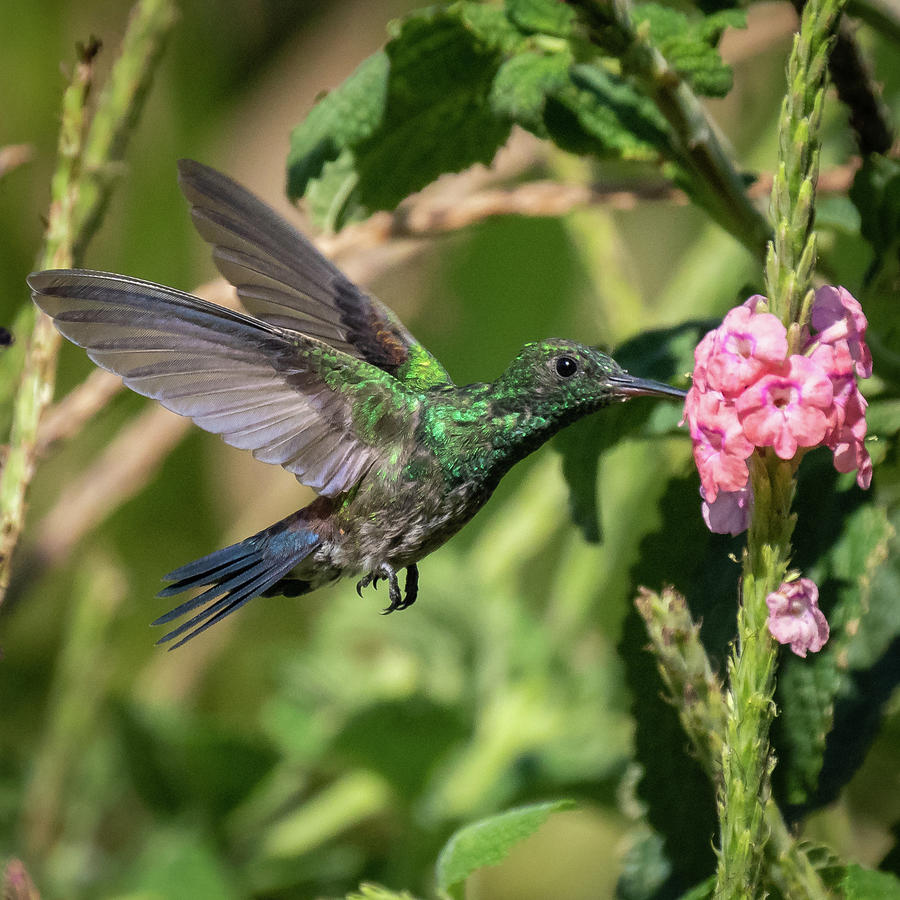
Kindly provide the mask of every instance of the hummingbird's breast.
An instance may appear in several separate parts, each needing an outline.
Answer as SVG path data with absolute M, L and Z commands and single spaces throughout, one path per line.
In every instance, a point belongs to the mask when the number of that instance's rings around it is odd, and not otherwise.
M 516 428 L 522 413 L 511 413 L 494 402 L 489 395 L 489 385 L 474 385 L 437 391 L 427 399 L 414 436 L 403 449 L 369 470 L 356 490 L 348 494 L 335 513 L 338 538 L 328 552 L 330 563 L 349 573 L 372 571 L 385 562 L 398 569 L 415 563 L 445 542 L 464 526 L 488 500 L 503 474 L 530 448 L 529 435 L 519 435 Z

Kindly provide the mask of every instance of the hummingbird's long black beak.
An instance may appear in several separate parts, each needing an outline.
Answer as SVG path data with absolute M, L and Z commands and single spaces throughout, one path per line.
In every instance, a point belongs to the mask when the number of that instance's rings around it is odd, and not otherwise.
M 609 376 L 608 381 L 618 395 L 627 398 L 635 396 L 665 396 L 683 399 L 688 392 L 654 380 L 638 378 L 624 372 L 623 373 Z

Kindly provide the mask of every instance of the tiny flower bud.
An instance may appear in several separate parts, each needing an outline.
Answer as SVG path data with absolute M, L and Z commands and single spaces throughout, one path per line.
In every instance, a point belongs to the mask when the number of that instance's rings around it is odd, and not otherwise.
M 792 651 L 803 658 L 809 652 L 818 652 L 829 638 L 829 627 L 826 619 L 818 606 L 818 588 L 810 578 L 800 578 L 794 581 L 782 583 L 778 590 L 769 594 L 765 600 L 769 611 L 767 626 L 774 639 L 782 644 L 789 644 Z

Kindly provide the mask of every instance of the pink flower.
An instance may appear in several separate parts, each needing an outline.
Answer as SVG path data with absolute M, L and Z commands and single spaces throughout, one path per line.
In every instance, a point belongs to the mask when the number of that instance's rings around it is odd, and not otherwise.
M 856 469 L 859 486 L 869 487 L 873 468 L 864 444 L 866 402 L 857 388 L 856 378 L 871 374 L 871 356 L 865 341 L 866 319 L 858 302 L 843 288 L 828 287 L 817 290 L 811 312 L 812 331 L 804 325 L 793 338 L 803 352 L 788 357 L 787 329 L 777 317 L 769 313 L 766 298 L 756 294 L 727 314 L 720 327 L 706 334 L 695 349 L 693 383 L 686 397 L 682 422 L 689 423 L 694 457 L 700 475 L 704 518 L 712 531 L 735 534 L 745 529 L 752 502 L 747 461 L 756 447 L 772 447 L 778 458 L 793 459 L 799 449 L 824 444 L 833 451 L 836 469 L 845 473 Z
M 808 358 L 818 365 L 830 379 L 845 379 L 853 375 L 854 369 L 854 363 L 848 342 L 844 340 L 839 340 L 832 344 L 814 342 Z
M 781 373 L 765 375 L 745 390 L 737 399 L 735 405 L 745 436 L 757 446 L 772 446 L 781 459 L 792 459 L 799 447 L 810 447 L 821 443 L 832 424 L 828 416 L 833 400 L 832 384 L 820 367 L 806 357 L 792 355 Z
M 704 497 L 711 503 L 715 502 L 718 491 L 738 491 L 747 484 L 749 473 L 746 461 L 755 447 L 746 437 L 732 405 L 715 392 L 707 392 L 698 395 L 693 413 L 689 417 L 695 462 L 699 471 Z
M 850 378 L 836 386 L 834 407 L 836 411 L 836 424 L 825 440 L 826 445 L 833 451 L 835 468 L 840 472 L 849 472 L 857 469 L 857 482 L 861 488 L 866 489 L 871 485 L 872 469 L 871 460 L 864 444 L 867 428 L 865 413 L 868 404 L 860 392 L 854 380 Z
M 770 368 L 779 366 L 784 360 L 787 353 L 787 339 L 785 327 L 777 317 L 769 313 L 754 313 L 745 305 L 731 310 L 716 331 L 714 351 L 706 362 L 706 379 L 710 388 L 720 391 L 726 396 L 735 396 Z
M 821 344 L 833 344 L 839 341 L 846 341 L 858 375 L 862 378 L 869 378 L 872 373 L 872 361 L 871 354 L 865 340 L 867 320 L 858 301 L 844 287 L 823 286 L 816 291 L 811 311 L 811 324 L 818 333 L 817 338 Z
M 766 599 L 768 610 L 767 627 L 775 640 L 782 644 L 790 644 L 791 651 L 804 658 L 808 652 L 818 652 L 829 638 L 829 627 L 826 619 L 818 606 L 818 590 L 816 584 L 809 578 L 800 578 L 794 581 L 782 583 L 778 590 L 769 594 Z
M 730 534 L 734 536 L 747 530 L 753 505 L 753 494 L 752 489 L 749 484 L 736 491 L 719 491 L 714 502 L 708 502 L 704 496 L 702 507 L 702 515 L 707 526 L 711 532 L 721 534 Z
M 697 388 L 701 392 L 706 391 L 708 387 L 706 374 L 708 362 L 715 348 L 716 336 L 717 332 L 714 330 L 707 333 L 704 337 L 698 344 L 694 352 L 695 365 L 692 376 L 692 386 Z

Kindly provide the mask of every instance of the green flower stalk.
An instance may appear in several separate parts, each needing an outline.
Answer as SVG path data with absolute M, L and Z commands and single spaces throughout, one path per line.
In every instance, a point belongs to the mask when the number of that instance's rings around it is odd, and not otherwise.
M 79 60 L 69 87 L 64 94 L 57 167 L 53 178 L 45 246 L 39 261 L 42 268 L 64 268 L 77 264 L 105 206 L 112 185 L 111 166 L 122 155 L 126 139 L 138 115 L 167 36 L 176 19 L 174 0 L 139 0 L 132 12 L 119 57 L 114 65 L 89 125 L 86 105 L 93 81 L 93 60 L 100 47 L 96 40 L 79 49 Z M 24 523 L 27 491 L 37 464 L 37 430 L 42 415 L 53 399 L 59 338 L 49 318 L 40 314 L 29 301 L 18 315 L 12 330 L 19 341 L 29 336 L 21 373 L 5 369 L 4 378 L 21 381 L 13 405 L 9 448 L 0 477 L 0 604 L 9 585 L 12 555 Z
M 774 713 L 773 698 L 777 648 L 767 629 L 766 596 L 777 589 L 787 574 L 794 520 L 790 510 L 794 489 L 795 461 L 779 459 L 771 448 L 754 453 L 749 460 L 754 503 L 743 567 L 737 641 L 728 663 L 729 687 L 726 697 L 727 713 L 722 761 L 722 785 L 719 793 L 720 839 L 715 897 L 721 898 L 757 896 L 768 831 L 764 810 L 770 798 L 769 776 L 774 763 L 767 738 Z M 788 87 L 779 124 L 779 159 L 774 180 L 771 205 L 775 235 L 767 254 L 766 275 L 769 309 L 787 325 L 789 348 L 795 348 L 801 325 L 808 320 L 812 294 L 810 286 L 816 255 L 813 210 L 819 158 L 819 130 L 826 82 L 828 52 L 844 3 L 840 0 L 812 0 L 805 7 L 788 65 Z

